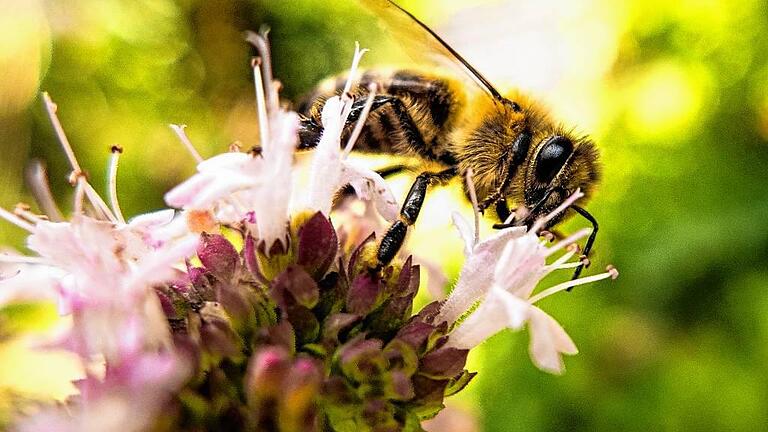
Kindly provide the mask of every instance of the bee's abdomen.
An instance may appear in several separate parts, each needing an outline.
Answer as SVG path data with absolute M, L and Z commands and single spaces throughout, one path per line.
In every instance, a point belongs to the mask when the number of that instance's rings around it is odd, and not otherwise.
M 404 71 L 388 73 L 372 70 L 363 74 L 358 85 L 351 91 L 356 99 L 353 113 L 348 120 L 345 130 L 346 136 L 350 133 L 368 94 L 368 88 L 373 82 L 378 88 L 374 105 L 355 147 L 357 151 L 419 156 L 426 159 L 452 163 L 453 157 L 449 154 L 447 138 L 454 122 L 455 114 L 463 101 L 449 81 L 416 72 Z M 313 148 L 322 131 L 320 116 L 324 102 L 328 97 L 341 93 L 347 78 L 342 76 L 322 83 L 298 108 L 306 118 L 302 130 L 302 148 Z

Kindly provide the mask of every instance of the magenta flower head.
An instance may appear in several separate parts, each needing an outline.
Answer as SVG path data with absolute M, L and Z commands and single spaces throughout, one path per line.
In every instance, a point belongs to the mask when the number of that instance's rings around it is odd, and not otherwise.
M 77 354 L 85 373 L 76 383 L 78 392 L 63 404 L 40 404 L 37 410 L 17 418 L 13 427 L 20 431 L 208 431 L 415 431 L 444 407 L 444 399 L 464 389 L 476 374 L 464 368 L 469 350 L 504 327 L 516 330 L 528 325 L 531 335 L 531 357 L 538 367 L 557 374 L 564 369 L 560 354 L 575 354 L 576 346 L 556 321 L 536 306 L 538 300 L 568 287 L 616 275 L 615 269 L 533 293 L 540 279 L 554 270 L 574 267 L 572 244 L 586 233 L 581 232 L 549 247 L 537 235 L 546 219 L 530 228 L 509 228 L 482 242 L 462 218 L 453 218 L 466 242 L 466 262 L 450 298 L 413 311 L 421 269 L 412 256 L 400 256 L 387 266 L 378 265 L 376 236 L 349 235 L 376 225 L 371 218 L 396 219 L 399 207 L 386 182 L 378 174 L 347 159 L 356 138 L 340 141 L 355 100 L 347 93 L 327 100 L 322 115 L 323 133 L 308 165 L 295 162 L 299 116 L 279 106 L 276 83 L 272 82 L 267 42 L 263 35 L 248 34 L 264 60 L 254 64 L 261 144 L 248 153 L 234 150 L 205 160 L 195 153 L 181 126 L 173 128 L 198 160 L 197 173 L 168 192 L 165 197 L 170 209 L 125 220 L 116 199 L 114 179 L 120 150 L 114 151 L 110 172 L 110 198 L 104 201 L 85 178 L 56 116 L 54 103 L 44 96 L 53 123 L 71 163 L 75 199 L 73 216 L 64 218 L 46 193 L 42 200 L 48 219 L 21 207 L 12 212 L 0 209 L 0 216 L 29 232 L 28 245 L 36 256 L 4 255 L 0 297 L 6 302 L 34 293 L 56 301 L 62 314 L 72 316 L 70 327 L 45 345 L 45 349 L 65 349 Z M 335 201 L 345 185 L 370 206 L 365 216 L 347 219 Z M 363 52 L 357 48 L 347 86 L 351 86 Z M 375 92 L 373 88 L 358 122 L 363 122 Z M 360 226 L 335 227 L 332 217 Z M 301 174 L 309 181 L 304 187 L 296 179 Z M 558 212 L 580 197 L 577 192 Z

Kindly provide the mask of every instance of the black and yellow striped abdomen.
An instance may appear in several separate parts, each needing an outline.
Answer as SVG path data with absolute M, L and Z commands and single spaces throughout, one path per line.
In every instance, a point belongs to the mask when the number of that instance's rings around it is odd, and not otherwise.
M 370 84 L 375 83 L 378 88 L 373 107 L 355 147 L 356 151 L 412 156 L 452 166 L 456 163 L 456 156 L 452 153 L 449 139 L 452 131 L 458 123 L 457 118 L 466 102 L 462 87 L 450 80 L 422 72 L 403 70 L 391 72 L 372 70 L 364 73 L 353 90 L 358 110 L 354 111 L 345 130 L 345 137 L 349 134 L 362 106 L 365 102 Z M 304 116 L 301 134 L 301 148 L 311 148 L 315 146 L 322 130 L 320 118 L 324 102 L 330 96 L 340 94 L 346 81 L 345 75 L 327 81 L 317 87 L 298 107 L 300 113 Z

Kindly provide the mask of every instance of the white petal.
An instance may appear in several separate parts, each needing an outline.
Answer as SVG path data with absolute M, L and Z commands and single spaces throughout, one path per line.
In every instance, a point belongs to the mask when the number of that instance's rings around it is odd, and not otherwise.
M 459 232 L 461 237 L 464 242 L 464 251 L 465 257 L 469 257 L 471 254 L 475 246 L 474 227 L 458 212 L 454 211 L 451 214 L 453 224 Z
M 330 215 L 332 205 L 334 196 L 343 185 L 341 182 L 341 166 L 342 166 L 340 146 L 340 141 L 337 139 L 329 145 L 319 146 L 314 153 L 311 168 L 309 190 L 306 207 L 321 212 L 326 215 Z M 320 143 L 330 140 L 332 138 L 326 138 L 329 134 L 326 129 Z
M 237 152 L 229 152 L 225 153 L 222 153 L 200 162 L 197 166 L 198 172 L 207 172 L 220 173 L 223 177 L 227 171 L 242 171 L 246 170 L 250 162 L 254 159 L 253 156 L 247 153 Z
M 395 221 L 399 213 L 399 207 L 394 195 L 387 184 L 381 176 L 373 170 L 357 165 L 350 161 L 344 160 L 342 164 L 341 184 L 340 187 L 347 183 L 351 185 L 360 199 L 365 200 L 371 200 L 375 205 L 377 210 L 382 217 L 389 221 Z
M 171 209 L 166 209 L 139 215 L 134 217 L 129 220 L 128 225 L 131 229 L 138 229 L 151 228 L 157 226 L 161 226 L 170 223 L 175 215 L 175 210 Z
M 493 283 L 493 274 L 492 269 L 496 262 L 497 257 L 484 251 L 479 251 L 471 255 L 466 259 L 458 280 L 454 288 L 441 308 L 440 313 L 437 318 L 438 321 L 446 321 L 450 323 L 454 322 L 466 312 L 474 303 L 483 298 Z
M 339 96 L 334 96 L 326 100 L 321 115 L 321 120 L 324 130 L 329 130 L 333 133 L 339 135 L 344 123 L 346 119 L 341 119 L 344 108 L 344 104 Z
M 261 181 L 256 175 L 246 175 L 241 172 L 223 170 L 219 172 L 205 172 L 196 174 L 166 193 L 165 202 L 172 207 L 188 209 L 209 209 L 216 201 L 226 199 L 234 192 L 254 187 Z
M 3 264 L 0 270 L 0 307 L 10 303 L 36 301 L 57 301 L 56 287 L 59 280 L 65 273 L 58 268 L 44 265 L 33 265 L 25 264 L 19 265 Z
M 174 276 L 174 265 L 193 255 L 199 241 L 198 237 L 193 234 L 173 244 L 148 254 L 139 261 L 130 276 L 125 282 L 128 291 L 147 289 L 156 283 L 164 282 Z
M 507 243 L 522 236 L 527 232 L 526 227 L 521 226 L 519 227 L 512 227 L 499 230 L 478 244 L 478 247 L 482 247 L 483 249 L 500 256 Z
M 264 158 L 274 163 L 290 163 L 297 147 L 298 139 L 298 132 L 300 121 L 298 114 L 291 111 L 280 110 L 271 116 L 269 121 L 270 131 L 270 144 L 268 148 L 262 150 L 262 154 Z
M 495 282 L 517 296 L 525 299 L 529 298 L 541 278 L 551 270 L 546 267 L 546 249 L 534 233 L 528 233 L 524 235 L 513 239 L 504 247 L 494 271 L 494 278 Z
M 564 330 L 555 319 L 550 316 L 537 307 L 531 307 L 529 323 L 530 339 L 530 346 L 529 350 L 532 361 L 539 369 L 556 374 L 560 374 L 564 372 L 564 365 L 561 357 L 561 353 L 572 355 L 578 353 L 576 346 Z
M 442 307 L 438 319 L 453 322 L 468 310 L 476 301 L 484 296 L 487 291 L 494 283 L 494 270 L 508 272 L 506 268 L 499 270 L 502 266 L 515 265 L 502 251 L 509 242 L 519 240 L 525 232 L 525 227 L 517 227 L 503 230 L 498 234 L 478 243 L 471 251 L 462 268 L 459 279 L 450 295 Z M 459 216 L 460 219 L 454 218 L 454 222 L 467 243 L 474 241 L 474 231 L 464 219 Z M 466 227 L 461 227 L 462 222 Z
M 448 344 L 458 348 L 471 349 L 505 328 L 516 330 L 520 329 L 528 317 L 531 307 L 527 302 L 499 288 L 495 287 L 489 291 L 485 299 L 477 309 L 454 329 L 450 335 Z

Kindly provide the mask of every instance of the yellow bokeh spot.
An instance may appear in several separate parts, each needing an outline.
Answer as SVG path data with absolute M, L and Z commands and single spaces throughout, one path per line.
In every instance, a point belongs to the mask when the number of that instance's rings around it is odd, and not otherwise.
M 63 351 L 33 349 L 29 340 L 17 339 L 0 344 L 0 362 L 4 365 L 0 370 L 0 391 L 8 391 L 34 398 L 63 400 L 77 391 L 71 381 L 83 377 L 82 365 L 75 354 Z
M 630 97 L 628 101 L 629 117 L 629 126 L 639 134 L 653 137 L 674 134 L 682 134 L 696 122 L 701 109 L 705 84 L 705 75 L 692 69 L 668 62 L 663 62 L 653 66 L 641 76 L 630 93 Z

